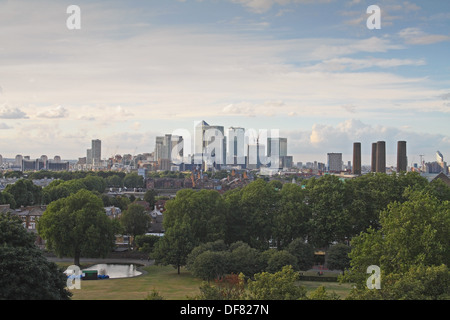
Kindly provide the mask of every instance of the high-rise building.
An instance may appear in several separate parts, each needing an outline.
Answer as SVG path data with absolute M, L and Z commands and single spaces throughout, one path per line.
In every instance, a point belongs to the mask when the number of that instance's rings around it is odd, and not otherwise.
M 328 171 L 331 172 L 341 172 L 342 170 L 342 153 L 328 153 L 327 156 L 327 161 Z
M 92 140 L 92 164 L 95 166 L 99 166 L 101 163 L 101 140 L 95 139 L 97 140 Z
M 228 129 L 227 150 L 227 154 L 226 163 L 229 165 L 245 165 L 245 129 L 238 127 L 231 127 Z
M 215 165 L 220 165 L 226 163 L 226 141 L 224 133 L 224 126 L 214 126 L 210 125 L 204 121 L 202 121 L 195 126 L 194 148 L 196 160 L 197 163 L 201 162 L 202 164 Z
M 386 173 L 386 145 L 385 141 L 379 141 L 377 142 L 376 153 L 376 172 Z
M 353 146 L 353 158 L 352 173 L 356 175 L 360 175 L 361 173 L 361 143 L 359 142 L 355 142 Z
M 91 165 L 92 165 L 93 161 L 92 158 L 93 160 L 92 155 L 92 149 L 87 149 L 86 154 L 86 164 Z
M 405 141 L 398 141 L 397 146 L 397 172 L 406 172 L 407 170 L 407 151 L 406 146 L 407 142 Z
M 0 165 L 4 164 L 3 163 L 3 159 L 1 154 L 0 156 Z

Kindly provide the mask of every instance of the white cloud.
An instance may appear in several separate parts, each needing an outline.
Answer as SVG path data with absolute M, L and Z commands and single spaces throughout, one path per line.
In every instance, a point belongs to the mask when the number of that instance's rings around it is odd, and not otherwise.
M 37 117 L 40 118 L 55 119 L 64 118 L 68 116 L 68 110 L 60 105 L 49 109 L 38 112 Z
M 428 34 L 418 28 L 412 27 L 410 28 L 406 28 L 401 30 L 398 34 L 407 44 L 420 45 L 427 45 L 446 41 L 450 41 L 450 36 L 446 35 L 432 34 Z
M 24 112 L 18 108 L 14 107 L 10 107 L 9 105 L 4 105 L 0 107 L 0 118 L 3 119 L 24 119 L 28 118 L 28 117 L 25 112 Z
M 0 130 L 12 129 L 10 128 L 13 128 L 5 123 L 0 123 Z

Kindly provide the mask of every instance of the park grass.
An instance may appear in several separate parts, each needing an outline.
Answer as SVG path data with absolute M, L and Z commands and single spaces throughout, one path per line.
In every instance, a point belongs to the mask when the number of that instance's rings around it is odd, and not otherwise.
M 81 282 L 81 289 L 75 289 L 70 291 L 73 293 L 72 300 L 143 300 L 154 290 L 166 300 L 189 300 L 200 293 L 199 288 L 203 281 L 192 276 L 190 272 L 182 268 L 180 275 L 172 266 L 158 266 L 155 265 L 142 268 L 144 274 L 137 277 L 118 279 L 110 279 Z M 342 284 L 335 282 L 305 281 L 299 281 L 298 283 L 306 288 L 308 294 L 320 286 L 324 286 L 329 293 L 334 292 L 342 299 L 346 297 L 350 291 L 351 287 L 349 284 Z
M 70 290 L 73 293 L 72 300 L 142 300 L 146 298 L 148 294 L 155 290 L 166 300 L 186 300 L 200 293 L 199 288 L 203 280 L 194 277 L 187 271 L 182 268 L 179 275 L 177 270 L 170 266 L 150 266 L 143 268 L 144 274 L 133 278 L 111 279 L 88 281 L 81 281 L 81 289 L 77 290 Z

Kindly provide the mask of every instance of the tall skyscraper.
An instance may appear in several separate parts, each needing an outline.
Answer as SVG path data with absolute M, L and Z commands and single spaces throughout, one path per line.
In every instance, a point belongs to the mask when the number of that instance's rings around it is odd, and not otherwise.
M 377 143 L 372 143 L 371 163 L 371 172 L 377 172 L 377 163 L 376 159 L 377 155 Z
M 379 141 L 377 142 L 376 153 L 376 172 L 386 173 L 386 145 L 385 141 Z
M 406 172 L 407 170 L 407 156 L 406 141 L 398 141 L 397 148 L 397 172 Z
M 95 139 L 97 140 L 92 140 L 92 164 L 95 166 L 99 166 L 101 162 L 101 140 Z
M 238 127 L 230 127 L 228 130 L 226 163 L 230 165 L 245 165 L 245 129 Z
M 194 148 L 195 152 L 196 162 L 200 162 L 204 164 L 214 165 L 220 165 L 226 163 L 226 141 L 224 133 L 224 126 L 216 126 L 210 125 L 204 121 L 202 121 L 195 126 Z
M 355 142 L 353 146 L 353 158 L 352 173 L 356 175 L 360 175 L 361 173 L 361 143 L 359 142 Z

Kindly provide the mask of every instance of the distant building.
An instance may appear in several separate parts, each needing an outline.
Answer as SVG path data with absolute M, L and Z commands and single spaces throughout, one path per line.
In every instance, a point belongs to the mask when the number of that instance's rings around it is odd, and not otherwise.
M 385 141 L 378 141 L 376 147 L 376 172 L 385 173 L 386 171 L 386 145 Z
M 341 172 L 342 170 L 342 153 L 328 153 L 327 156 L 327 161 L 328 171 L 331 172 Z
M 95 166 L 100 166 L 101 164 L 101 140 L 95 139 L 97 140 L 92 140 L 92 164 Z
M 352 173 L 356 175 L 360 175 L 361 173 L 361 143 L 359 142 L 355 142 L 353 146 L 353 158 Z
M 406 172 L 407 170 L 407 158 L 406 141 L 398 141 L 397 152 L 397 172 Z

